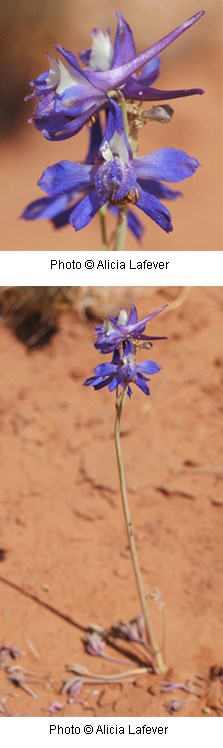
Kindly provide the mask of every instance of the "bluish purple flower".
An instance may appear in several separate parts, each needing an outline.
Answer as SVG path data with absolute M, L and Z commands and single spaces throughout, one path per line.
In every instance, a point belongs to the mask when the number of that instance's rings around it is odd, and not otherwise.
M 143 334 L 147 323 L 167 307 L 166 304 L 146 317 L 139 321 L 137 310 L 134 304 L 132 304 L 129 315 L 125 309 L 121 309 L 118 316 L 114 317 L 108 314 L 108 319 L 96 327 L 97 337 L 95 344 L 96 349 L 105 354 L 113 351 L 129 339 L 132 341 L 142 341 L 142 342 L 146 348 L 146 341 L 165 339 L 166 338 L 160 337 L 148 336 Z
M 130 27 L 123 17 L 122 13 L 116 13 L 118 21 L 115 39 L 113 46 L 109 29 L 104 32 L 98 28 L 93 29 L 92 34 L 92 48 L 80 53 L 79 56 L 83 64 L 89 69 L 95 71 L 107 71 L 123 65 L 136 57 L 136 49 L 132 32 Z M 138 73 L 129 76 L 121 88 L 125 99 L 144 101 L 160 101 L 204 93 L 202 89 L 197 88 L 176 90 L 159 90 L 151 87 L 159 75 L 160 71 L 160 58 L 159 55 L 144 65 L 143 69 Z M 196 16 L 194 20 L 198 20 Z
M 61 228 L 69 224 L 69 220 L 74 208 L 80 197 L 80 193 L 76 190 L 57 197 L 44 197 L 31 202 L 23 212 L 22 217 L 27 220 L 31 220 L 50 219 L 56 229 Z M 94 164 L 97 158 L 99 149 L 103 138 L 99 115 L 90 129 L 90 139 L 88 152 L 84 164 Z M 140 240 L 144 231 L 143 225 L 133 210 L 129 209 L 127 220 L 128 227 L 135 237 Z M 111 212 L 117 216 L 119 211 L 117 207 L 113 206 L 108 206 Z M 157 183 L 154 182 L 154 189 L 157 189 Z M 181 193 L 172 194 L 174 197 Z
M 88 378 L 84 383 L 85 386 L 93 386 L 96 391 L 107 386 L 111 393 L 119 386 L 123 388 L 127 388 L 127 393 L 130 398 L 132 391 L 130 386 L 130 382 L 134 383 L 142 390 L 145 395 L 149 395 L 150 391 L 147 382 L 150 381 L 149 377 L 144 375 L 152 375 L 158 373 L 161 369 L 160 365 L 153 361 L 149 360 L 136 364 L 132 341 L 128 340 L 123 344 L 123 353 L 121 354 L 120 349 L 115 349 L 111 362 L 99 364 L 94 370 L 95 376 Z
M 111 57 L 111 47 L 109 35 L 105 35 L 99 30 L 94 30 L 93 49 L 82 54 L 82 60 L 90 65 L 90 69 L 85 70 L 81 68 L 76 57 L 60 45 L 56 46 L 57 51 L 63 56 L 64 62 L 58 58 L 54 61 L 48 54 L 50 69 L 31 82 L 35 92 L 30 97 L 38 96 L 38 103 L 32 121 L 38 129 L 42 131 L 46 138 L 52 140 L 58 140 L 68 138 L 78 132 L 94 116 L 96 112 L 108 105 L 108 96 L 110 91 L 124 86 L 124 96 L 135 99 L 158 101 L 179 96 L 185 96 L 197 93 L 203 93 L 202 89 L 196 89 L 173 91 L 157 91 L 151 87 L 151 83 L 156 79 L 159 71 L 159 53 L 176 39 L 203 15 L 205 11 L 201 11 L 140 54 L 136 55 L 132 33 L 121 14 L 118 14 L 118 24 L 114 48 L 113 57 Z M 142 72 L 137 77 L 135 73 L 143 66 Z
M 115 101 L 110 100 L 110 107 L 104 137 L 98 153 L 97 163 L 88 164 L 74 163 L 64 160 L 46 169 L 38 183 L 54 202 L 58 197 L 61 203 L 69 198 L 71 194 L 78 192 L 84 192 L 85 196 L 76 204 L 69 216 L 69 221 L 75 229 L 79 230 L 87 225 L 102 206 L 106 205 L 119 208 L 128 207 L 134 204 L 168 233 L 172 230 L 171 215 L 167 208 L 160 202 L 159 197 L 164 198 L 176 197 L 179 193 L 173 192 L 158 181 L 176 182 L 186 179 L 194 173 L 199 165 L 198 161 L 194 158 L 189 156 L 183 151 L 172 148 L 163 148 L 148 155 L 134 159 L 130 145 L 124 130 L 122 111 Z M 55 202 L 47 204 L 47 211 L 55 207 Z M 30 218 L 30 210 L 23 215 Z M 64 206 L 59 210 L 64 210 Z

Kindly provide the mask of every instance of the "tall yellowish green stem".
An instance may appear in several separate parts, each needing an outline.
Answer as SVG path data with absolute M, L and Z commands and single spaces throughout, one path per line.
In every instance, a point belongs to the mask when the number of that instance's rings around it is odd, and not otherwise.
M 99 211 L 100 222 L 101 226 L 102 241 L 102 245 L 101 249 L 104 250 L 108 250 L 108 245 L 106 227 L 106 206 L 102 206 Z
M 143 613 L 148 644 L 151 650 L 152 663 L 156 673 L 162 673 L 166 672 L 167 668 L 164 662 L 162 653 L 159 648 L 157 643 L 145 594 L 138 558 L 135 542 L 130 513 L 127 494 L 124 470 L 121 451 L 120 434 L 120 430 L 121 418 L 127 394 L 127 386 L 119 399 L 118 390 L 116 391 L 116 414 L 114 434 L 115 438 L 115 443 L 120 485 L 122 501 L 126 527 L 131 555 L 142 613 Z
M 127 223 L 127 217 L 128 209 L 126 208 L 121 208 L 118 216 L 115 235 L 114 250 L 117 251 L 124 250 L 125 248 L 125 242 Z

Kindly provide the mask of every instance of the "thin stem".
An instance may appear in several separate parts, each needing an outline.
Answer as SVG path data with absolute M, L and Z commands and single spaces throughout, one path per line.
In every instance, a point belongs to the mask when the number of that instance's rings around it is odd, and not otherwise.
M 166 668 L 162 654 L 157 644 L 149 611 L 144 590 L 135 542 L 131 520 L 128 502 L 125 478 L 121 452 L 120 433 L 120 428 L 121 418 L 127 394 L 127 386 L 118 400 L 118 393 L 116 390 L 116 411 L 115 428 L 114 433 L 119 476 L 123 509 L 124 513 L 126 527 L 133 566 L 142 612 L 144 617 L 146 633 L 149 646 L 151 647 L 155 672 L 160 673 L 166 672 Z
M 125 248 L 125 240 L 127 224 L 127 209 L 122 207 L 119 211 L 115 236 L 114 251 L 118 251 L 126 249 Z
M 102 250 L 108 250 L 108 244 L 106 228 L 106 206 L 100 207 L 99 214 L 101 228 L 102 240 Z

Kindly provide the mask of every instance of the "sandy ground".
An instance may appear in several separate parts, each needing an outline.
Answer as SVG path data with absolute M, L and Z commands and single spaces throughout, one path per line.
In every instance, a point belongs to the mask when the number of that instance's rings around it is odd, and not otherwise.
M 172 102 L 175 112 L 172 122 L 167 125 L 150 123 L 140 131 L 140 155 L 145 154 L 165 146 L 182 149 L 199 160 L 201 167 L 193 177 L 179 186 L 184 195 L 170 206 L 173 218 L 174 231 L 168 235 L 142 213 L 138 211 L 146 229 L 141 246 L 143 250 L 222 250 L 221 217 L 221 82 L 221 3 L 217 0 L 207 0 L 205 4 L 206 15 L 191 29 L 162 53 L 161 75 L 156 86 L 168 89 L 199 87 L 205 89 L 205 95 L 176 100 Z M 0 148 L 1 156 L 1 249 L 6 250 L 93 250 L 100 249 L 101 241 L 98 217 L 82 231 L 77 233 L 70 227 L 56 232 L 46 221 L 27 222 L 18 219 L 27 204 L 43 195 L 36 184 L 45 167 L 63 159 L 84 161 L 88 143 L 88 133 L 86 129 L 71 139 L 57 143 L 50 143 L 26 121 L 33 111 L 33 102 L 23 104 L 23 110 L 20 116 L 21 126 L 2 141 Z M 91 29 L 95 26 L 110 27 L 114 33 L 116 2 L 97 1 L 94 5 L 88 0 L 82 0 L 74 5 L 67 2 L 62 28 L 61 21 L 55 29 L 56 19 L 52 12 L 53 25 L 47 37 L 38 26 L 38 34 L 33 30 L 33 43 L 28 33 L 29 45 L 29 61 L 23 62 L 27 39 L 24 31 L 16 35 L 16 45 L 12 44 L 10 63 L 17 74 L 20 68 L 25 93 L 28 89 L 28 81 L 45 69 L 45 48 L 53 54 L 52 37 L 66 48 L 76 52 L 89 46 Z M 135 3 L 124 0 L 118 5 L 133 29 L 138 51 L 142 50 L 194 14 L 200 8 L 194 5 L 194 0 L 185 0 L 179 4 L 174 0 L 138 1 L 136 14 Z M 129 251 L 138 247 L 136 240 L 129 234 L 127 244 Z M 114 222 L 110 221 L 110 234 L 114 228 Z M 19 43 L 21 47 L 20 55 L 18 49 Z
M 79 703 L 69 703 L 67 695 L 60 693 L 62 681 L 73 675 L 65 669 L 72 661 L 86 667 L 94 673 L 119 673 L 123 667 L 86 654 L 83 642 L 87 627 L 92 623 L 108 628 L 120 620 L 129 621 L 140 613 L 121 509 L 113 440 L 114 398 L 107 390 L 96 392 L 81 386 L 99 360 L 93 345 L 93 323 L 86 323 L 70 311 L 61 316 L 58 332 L 47 346 L 39 350 L 28 351 L 2 322 L 0 341 L 0 463 L 1 479 L 0 646 L 11 644 L 22 650 L 19 659 L 5 662 L 3 649 L 0 673 L 0 706 L 12 715 L 49 716 L 49 704 L 56 700 L 62 705 L 61 716 L 86 715 L 109 716 L 162 716 L 168 713 L 167 702 L 173 699 L 184 699 L 176 716 L 222 715 L 223 703 L 222 676 L 223 651 L 222 644 L 222 520 L 223 504 L 222 481 L 222 402 L 223 364 L 221 348 L 223 301 L 222 288 L 193 289 L 184 304 L 175 311 L 164 312 L 150 325 L 151 334 L 168 335 L 168 341 L 156 342 L 152 357 L 162 365 L 162 372 L 151 383 L 151 398 L 147 398 L 136 388 L 123 416 L 122 441 L 130 503 L 138 550 L 147 592 L 151 594 L 158 589 L 165 603 L 167 623 L 165 655 L 169 670 L 165 677 L 172 682 L 193 683 L 197 697 L 180 690 L 167 694 L 162 692 L 161 678 L 152 674 L 136 676 L 134 683 L 84 686 L 79 696 Z M 137 289 L 134 296 L 141 317 L 174 297 L 178 289 Z M 14 665 L 32 671 L 41 678 L 27 684 L 36 692 L 36 699 L 10 682 L 6 668 Z M 106 303 L 98 291 L 97 304 L 116 311 L 119 306 L 116 289 L 110 289 Z M 151 608 L 160 641 L 162 637 L 162 615 L 151 601 Z M 120 648 L 130 651 L 131 646 L 119 640 Z M 118 654 L 106 645 L 109 655 Z

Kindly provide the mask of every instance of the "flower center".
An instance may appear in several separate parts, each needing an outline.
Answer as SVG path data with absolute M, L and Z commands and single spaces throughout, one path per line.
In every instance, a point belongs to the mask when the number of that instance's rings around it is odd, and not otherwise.
M 136 187 L 136 175 L 133 167 L 129 164 L 127 164 L 117 156 L 114 156 L 111 160 L 107 161 L 99 166 L 95 178 L 95 188 L 98 195 L 99 199 L 102 204 L 109 201 L 111 205 L 118 205 L 123 206 L 136 201 L 138 197 L 138 191 Z

